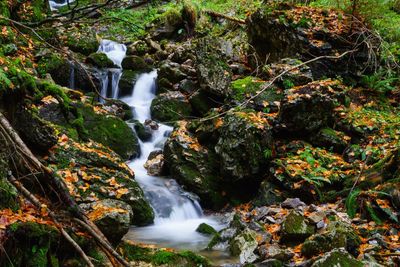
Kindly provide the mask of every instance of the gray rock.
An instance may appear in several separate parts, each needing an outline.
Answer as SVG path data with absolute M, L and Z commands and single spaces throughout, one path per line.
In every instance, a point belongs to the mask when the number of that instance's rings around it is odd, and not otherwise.
M 253 231 L 249 229 L 245 229 L 230 242 L 230 250 L 231 254 L 235 256 L 239 256 L 240 262 L 240 263 L 244 264 L 245 263 L 251 263 L 257 260 L 259 258 L 258 257 L 254 252 L 258 245 L 256 238 L 256 232 Z
M 304 240 L 308 237 L 312 235 L 315 231 L 314 227 L 310 225 L 304 216 L 299 213 L 295 211 L 291 211 L 284 220 L 282 225 L 281 232 L 281 241 L 285 243 L 288 242 L 300 242 Z
M 106 199 L 98 201 L 88 204 L 80 204 L 79 206 L 85 211 L 88 216 L 100 229 L 107 238 L 113 242 L 119 242 L 122 238 L 128 231 L 133 219 L 133 212 L 131 207 L 127 204 L 121 201 L 112 199 Z
M 323 255 L 316 259 L 316 261 L 310 266 L 313 267 L 321 267 L 342 266 L 361 267 L 365 266 L 362 262 L 357 260 L 343 248 L 339 248 L 331 251 Z
M 297 209 L 299 207 L 305 206 L 307 205 L 298 198 L 288 198 L 283 202 L 281 203 L 281 207 L 284 208 Z

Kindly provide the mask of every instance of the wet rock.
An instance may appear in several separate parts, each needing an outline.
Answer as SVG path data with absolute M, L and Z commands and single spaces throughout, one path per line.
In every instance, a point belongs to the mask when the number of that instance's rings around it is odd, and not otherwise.
M 245 229 L 230 242 L 230 250 L 231 254 L 235 256 L 239 256 L 240 262 L 241 263 L 251 263 L 257 260 L 259 258 L 258 257 L 254 252 L 258 245 L 258 243 L 256 239 L 256 232 L 253 231 L 249 229 Z
M 331 222 L 328 226 L 325 232 L 320 234 L 316 234 L 308 238 L 304 243 L 302 247 L 302 254 L 308 257 L 311 257 L 331 250 L 337 248 L 346 248 L 347 251 L 356 257 L 358 254 L 358 248 L 361 242 L 360 238 L 358 236 L 350 224 L 343 223 L 343 222 L 338 221 L 336 222 Z
M 164 149 L 164 154 L 167 166 L 172 176 L 182 185 L 185 190 L 195 193 L 200 197 L 202 206 L 210 208 L 217 208 L 222 206 L 226 200 L 222 196 L 219 186 L 221 179 L 218 175 L 218 161 L 214 152 L 201 145 L 198 140 L 187 128 L 187 122 L 181 121 L 166 142 Z
M 153 119 L 166 123 L 170 123 L 184 118 L 190 115 L 192 110 L 191 106 L 189 102 L 183 94 L 179 92 L 172 92 L 174 91 L 165 93 L 159 95 L 154 98 L 151 105 L 151 114 Z
M 213 235 L 217 233 L 217 231 L 211 226 L 205 223 L 201 223 L 197 228 L 196 231 L 203 234 L 208 235 Z
M 311 236 L 315 231 L 314 227 L 310 225 L 305 217 L 299 213 L 295 211 L 291 211 L 287 216 L 284 221 L 282 225 L 281 232 L 281 242 L 285 243 L 290 242 L 300 242 L 304 241 L 307 237 Z
M 100 52 L 90 54 L 87 58 L 85 62 L 93 65 L 96 67 L 101 68 L 111 68 L 115 66 L 114 62 L 110 59 L 109 59 L 105 53 Z
M 146 42 L 142 40 L 139 40 L 127 46 L 127 55 L 134 55 L 143 56 L 151 51 L 151 49 L 147 44 Z
M 221 172 L 225 179 L 233 184 L 243 181 L 248 189 L 253 185 L 258 183 L 260 178 L 260 173 L 264 170 L 266 166 L 265 162 L 269 160 L 266 157 L 266 151 L 271 151 L 273 143 L 272 134 L 268 123 L 261 115 L 254 112 L 233 112 L 227 114 L 223 119 L 222 125 L 219 129 L 220 137 L 215 147 L 215 151 L 220 158 L 220 166 Z
M 298 198 L 288 198 L 283 202 L 281 203 L 281 207 L 284 208 L 297 209 L 299 207 L 305 206 L 307 205 Z
M 327 58 L 308 64 L 312 70 L 313 76 L 317 78 L 326 77 L 335 77 L 338 75 L 345 77 L 351 77 L 358 76 L 370 66 L 368 55 L 368 49 L 376 50 L 379 46 L 379 42 L 374 41 L 369 45 L 363 44 L 364 40 L 369 37 L 363 32 L 361 24 L 354 24 L 351 16 L 344 14 L 340 11 L 327 12 L 322 9 L 310 7 L 293 7 L 282 5 L 271 12 L 268 5 L 264 5 L 247 19 L 247 31 L 249 42 L 255 49 L 260 61 L 267 59 L 271 62 L 276 62 L 284 58 L 300 58 L 300 60 L 305 61 L 316 57 L 329 55 L 333 56 L 342 54 L 353 49 L 354 45 L 358 45 L 359 49 L 355 52 L 338 59 L 331 59 Z M 255 52 L 250 49 L 249 53 Z
M 42 152 L 46 152 L 57 143 L 58 137 L 55 128 L 49 124 L 49 123 L 33 112 L 23 108 L 21 108 L 16 114 L 14 122 L 14 127 L 19 133 L 21 137 L 30 147 L 34 149 Z
M 149 119 L 146 119 L 144 125 L 149 127 L 153 130 L 158 130 L 159 126 L 157 123 L 157 122 L 154 121 Z
M 144 142 L 150 141 L 152 137 L 152 130 L 150 126 L 149 125 L 145 125 L 141 123 L 137 120 L 134 120 L 132 121 L 134 129 L 139 139 Z
M 38 63 L 38 69 L 41 74 L 49 73 L 54 81 L 59 85 L 67 87 L 70 86 L 70 75 L 71 69 L 73 65 L 68 60 L 57 54 L 48 52 L 50 53 L 43 54 L 41 58 Z
M 143 58 L 138 56 L 127 56 L 123 59 L 122 64 L 122 68 L 125 69 L 140 72 L 147 72 L 151 71 L 151 67 L 147 64 Z
M 149 154 L 148 159 L 149 160 L 151 160 L 155 158 L 159 155 L 162 155 L 163 153 L 163 151 L 161 150 L 157 150 L 153 151 Z
M 158 155 L 151 159 L 148 159 L 144 165 L 144 167 L 147 171 L 148 174 L 152 176 L 161 176 L 165 173 L 164 166 L 164 156 L 161 154 Z
M 134 86 L 136 82 L 139 75 L 139 73 L 135 71 L 129 70 L 123 70 L 119 83 L 119 97 L 129 96 L 132 95 Z
M 340 266 L 345 266 L 360 267 L 365 266 L 362 262 L 357 260 L 343 248 L 338 248 L 340 249 L 335 249 L 323 255 L 316 259 L 316 261 L 310 266 L 313 267 L 321 267 Z
M 121 201 L 112 199 L 103 199 L 105 200 L 98 201 L 88 204 L 82 204 L 78 205 L 87 213 L 89 219 L 93 221 L 107 238 L 109 240 L 114 243 L 119 242 L 122 238 L 128 231 L 130 227 L 133 217 L 133 212 L 131 207 L 127 204 Z
M 106 110 L 117 117 L 118 117 L 125 121 L 129 120 L 133 118 L 133 115 L 132 108 L 124 102 L 120 100 L 116 99 L 107 99 L 107 100 L 104 104 Z
M 191 94 L 195 92 L 199 87 L 197 83 L 194 81 L 190 79 L 184 79 L 180 81 L 179 84 L 178 88 L 180 92 Z
M 291 133 L 299 135 L 304 135 L 311 132 L 314 132 L 325 126 L 332 124 L 332 115 L 335 101 L 339 101 L 343 98 L 343 94 L 347 89 L 337 81 L 325 80 L 310 83 L 304 86 L 296 87 L 285 92 L 285 97 L 282 102 L 278 116 L 279 126 L 278 128 Z

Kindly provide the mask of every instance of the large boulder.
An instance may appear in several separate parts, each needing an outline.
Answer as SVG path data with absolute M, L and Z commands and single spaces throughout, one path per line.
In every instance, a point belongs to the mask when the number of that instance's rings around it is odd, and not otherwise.
M 132 223 L 136 225 L 146 225 L 152 223 L 154 218 L 154 214 L 152 209 L 146 200 L 142 190 L 134 179 L 133 172 L 116 153 L 100 144 L 92 141 L 87 143 L 79 143 L 72 140 L 64 135 L 59 140 L 58 144 L 52 149 L 47 161 L 47 163 L 57 168 L 57 172 L 63 179 L 72 197 L 74 197 L 78 204 L 96 202 L 102 200 L 109 199 L 121 201 L 128 204 L 132 208 L 133 214 Z
M 315 233 L 315 228 L 307 221 L 306 217 L 296 211 L 291 211 L 287 216 L 283 222 L 281 230 L 281 242 L 300 242 L 304 241 L 308 237 Z
M 166 123 L 170 123 L 187 117 L 191 114 L 192 110 L 190 103 L 182 93 L 175 91 L 164 93 L 157 96 L 153 100 L 151 106 L 151 115 L 153 119 Z
M 124 202 L 118 200 L 112 199 L 106 199 L 98 201 L 87 204 L 80 204 L 80 206 L 87 214 L 89 219 L 95 223 L 106 237 L 110 241 L 115 243 L 119 242 L 122 238 L 129 230 L 133 217 L 133 213 L 132 209 L 129 205 Z
M 76 103 L 76 107 L 81 113 L 83 118 L 81 122 L 83 127 L 88 130 L 86 134 L 88 138 L 100 143 L 112 149 L 124 159 L 127 160 L 132 157 L 137 157 L 140 153 L 140 147 L 136 136 L 131 128 L 121 119 L 112 115 L 106 110 L 96 107 L 96 108 L 86 103 Z M 69 121 L 74 116 L 69 116 L 68 121 L 65 116 L 57 103 L 49 103 L 39 108 L 39 116 L 44 119 L 60 126 L 68 129 L 72 137 L 76 137 L 76 131 L 73 126 L 74 122 Z
M 120 78 L 118 86 L 119 88 L 119 97 L 123 97 L 130 96 L 132 95 L 134 86 L 138 78 L 139 74 L 140 73 L 132 70 L 123 70 L 122 74 Z
M 254 231 L 247 228 L 238 235 L 233 238 L 230 243 L 230 251 L 233 256 L 239 256 L 240 262 L 242 264 L 255 262 L 258 258 L 258 257 L 254 252 L 256 249 L 258 245 L 257 239 L 257 233 Z
M 333 77 L 340 75 L 350 77 L 358 76 L 371 65 L 370 50 L 376 50 L 379 45 L 375 40 L 366 41 L 369 37 L 368 32 L 364 30 L 362 23 L 356 22 L 351 16 L 337 10 L 326 10 L 318 8 L 301 6 L 295 7 L 283 4 L 272 12 L 270 6 L 264 5 L 247 19 L 247 29 L 249 42 L 256 52 L 260 60 L 264 61 L 267 57 L 270 62 L 275 62 L 287 57 L 296 58 L 306 61 L 319 56 L 337 56 L 346 53 L 346 55 L 336 58 L 323 58 L 309 64 L 315 77 L 320 78 L 324 76 Z M 250 53 L 255 52 L 251 49 Z M 356 46 L 357 50 L 353 51 Z
M 333 125 L 333 110 L 337 101 L 344 101 L 344 93 L 346 92 L 347 88 L 338 81 L 328 80 L 323 80 L 309 83 L 305 85 L 286 90 L 284 99 L 281 103 L 281 107 L 278 116 L 279 129 L 289 132 L 298 136 L 305 136 L 310 133 L 316 131 L 325 126 Z
M 108 57 L 105 53 L 100 52 L 96 52 L 91 54 L 87 57 L 86 62 L 95 66 L 95 67 L 102 68 L 111 68 L 115 66 L 114 62 L 110 59 Z
M 79 31 L 67 35 L 66 42 L 66 46 L 68 46 L 72 51 L 83 54 L 83 55 L 88 56 L 92 53 L 94 53 L 98 50 L 100 43 L 98 38 L 97 37 L 95 32 L 88 29 L 81 29 L 83 30 Z
M 141 72 L 147 72 L 151 71 L 151 67 L 146 63 L 144 59 L 138 56 L 127 56 L 123 59 L 122 64 L 122 68 L 125 69 Z
M 260 174 L 266 169 L 268 160 L 272 153 L 273 142 L 271 128 L 267 121 L 261 113 L 249 112 L 230 112 L 222 120 L 222 124 L 219 129 L 220 136 L 214 150 L 220 159 L 220 170 L 225 179 L 233 184 L 237 182 L 243 182 L 249 185 L 260 179 Z
M 227 201 L 222 198 L 222 191 L 219 187 L 222 183 L 221 179 L 218 175 L 218 161 L 214 152 L 201 145 L 195 135 L 187 130 L 187 122 L 181 121 L 178 126 L 171 134 L 166 143 L 164 149 L 165 162 L 172 176 L 188 191 L 193 192 L 199 196 L 204 207 L 213 208 L 220 208 Z
M 302 255 L 309 257 L 315 256 L 323 253 L 328 252 L 336 248 L 346 248 L 347 251 L 355 256 L 359 255 L 358 254 L 358 246 L 362 242 L 351 225 L 340 221 L 330 223 L 323 233 L 316 234 L 308 238 L 304 243 L 302 247 Z
M 331 251 L 319 257 L 311 266 L 312 267 L 320 267 L 341 266 L 347 266 L 358 267 L 367 266 L 369 265 L 364 265 L 364 263 L 360 261 L 357 260 L 343 248 L 337 248 L 339 249 L 334 249 Z

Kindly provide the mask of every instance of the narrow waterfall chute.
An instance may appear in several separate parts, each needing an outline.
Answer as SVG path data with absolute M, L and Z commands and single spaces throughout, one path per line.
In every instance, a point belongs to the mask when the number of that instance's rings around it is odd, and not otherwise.
M 74 2 L 76 0 L 50 0 L 49 3 L 50 9 L 53 11 L 65 6 Z

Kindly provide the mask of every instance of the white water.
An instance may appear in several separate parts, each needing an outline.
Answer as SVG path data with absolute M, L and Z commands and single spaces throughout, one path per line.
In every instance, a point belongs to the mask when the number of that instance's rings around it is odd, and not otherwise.
M 204 222 L 212 226 L 218 230 L 223 226 L 216 219 L 204 216 L 200 205 L 196 196 L 182 190 L 175 180 L 167 178 L 161 178 L 148 175 L 144 165 L 149 155 L 153 151 L 163 149 L 165 142 L 173 128 L 167 125 L 159 124 L 158 129 L 152 131 L 152 137 L 150 141 L 145 142 L 139 141 L 141 153 L 140 157 L 135 159 L 129 163 L 129 167 L 133 169 L 135 173 L 135 178 L 143 190 L 155 213 L 155 217 L 154 224 L 146 227 L 132 227 L 125 238 L 136 241 L 167 247 L 171 247 L 179 249 L 188 249 L 199 250 L 205 248 L 210 238 L 202 235 L 195 231 L 200 224 Z M 151 71 L 153 72 L 141 74 L 138 78 L 133 89 L 132 96 L 120 99 L 132 107 L 135 119 L 143 123 L 147 120 L 151 119 L 150 107 L 156 92 L 156 85 L 157 71 Z M 102 84 L 101 94 L 106 97 L 118 98 L 118 83 L 121 76 L 122 69 L 106 69 L 100 73 Z M 104 52 L 117 66 L 121 66 L 121 63 L 126 53 L 126 46 L 107 40 L 103 40 L 99 48 L 99 52 Z
M 170 126 L 159 124 L 158 130 L 152 130 L 153 138 L 147 142 L 140 142 L 141 154 L 140 158 L 133 160 L 129 165 L 135 172 L 135 178 L 143 189 L 147 198 L 155 211 L 155 218 L 154 225 L 143 227 L 135 227 L 127 234 L 126 238 L 138 241 L 172 247 L 197 249 L 204 248 L 209 239 L 195 231 L 199 224 L 204 222 L 213 226 L 218 229 L 221 228 L 220 224 L 212 218 L 205 217 L 196 197 L 182 190 L 175 180 L 171 179 L 149 176 L 146 170 L 143 166 L 152 151 L 162 149 L 167 138 L 172 129 Z M 131 96 L 121 99 L 133 108 L 136 119 L 143 123 L 148 119 L 151 119 L 150 110 L 151 103 L 155 96 L 157 72 L 152 72 L 143 74 L 138 78 Z
M 51 11 L 56 10 L 64 6 L 68 5 L 68 0 L 50 0 L 49 3 L 50 9 L 53 10 Z M 74 2 L 76 0 L 69 0 L 69 2 L 70 4 Z
M 104 70 L 100 71 L 99 75 L 98 75 L 101 82 L 101 96 L 105 98 L 118 98 L 119 90 L 118 84 L 122 75 L 122 71 L 121 66 L 122 60 L 125 58 L 127 49 L 125 45 L 117 43 L 113 41 L 107 40 L 101 40 L 98 52 L 102 52 L 106 54 L 108 58 L 112 60 L 116 66 L 120 68 L 111 68 Z

